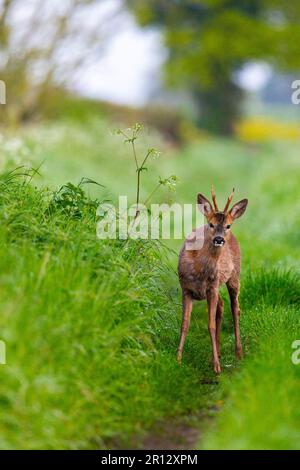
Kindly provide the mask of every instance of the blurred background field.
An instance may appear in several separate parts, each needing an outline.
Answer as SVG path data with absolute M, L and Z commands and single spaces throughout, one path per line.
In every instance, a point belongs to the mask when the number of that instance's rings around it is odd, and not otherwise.
M 299 77 L 298 28 L 296 20 L 300 15 L 299 2 L 263 1 L 228 2 L 98 1 L 29 2 L 27 11 L 19 0 L 0 1 L 0 78 L 6 82 L 6 105 L 0 105 L 1 264 L 0 269 L 1 339 L 7 343 L 7 364 L 0 366 L 2 389 L 0 397 L 0 448 L 110 448 L 143 447 L 155 435 L 162 448 L 167 445 L 163 429 L 175 429 L 184 422 L 181 442 L 170 441 L 176 447 L 263 449 L 299 449 L 299 367 L 291 362 L 292 342 L 299 338 L 300 280 L 299 276 L 300 124 L 299 105 L 291 104 L 292 82 Z M 153 202 L 193 203 L 198 191 L 208 195 L 213 182 L 219 199 L 224 201 L 233 186 L 237 189 L 235 199 L 249 198 L 249 209 L 233 230 L 242 245 L 243 263 L 241 299 L 242 308 L 241 327 L 247 358 L 237 365 L 233 356 L 234 342 L 229 306 L 226 300 L 223 334 L 223 376 L 216 381 L 209 368 L 210 351 L 205 305 L 196 306 L 181 369 L 175 360 L 181 313 L 176 267 L 178 253 L 182 240 L 160 242 L 130 241 L 101 241 L 96 238 L 96 205 L 105 199 L 116 203 L 119 195 L 128 195 L 130 203 L 135 201 L 135 169 L 130 148 L 113 130 L 132 126 L 138 121 L 146 127 L 136 146 L 140 156 L 151 146 L 161 150 L 160 158 L 150 159 L 143 177 L 142 198 L 146 199 L 161 178 L 176 175 L 178 182 L 175 193 L 162 186 L 155 194 Z M 58 191 L 60 187 L 70 199 L 70 210 L 66 210 Z M 82 178 L 90 178 L 102 185 L 78 186 Z M 184 434 L 196 428 L 196 437 L 191 444 Z

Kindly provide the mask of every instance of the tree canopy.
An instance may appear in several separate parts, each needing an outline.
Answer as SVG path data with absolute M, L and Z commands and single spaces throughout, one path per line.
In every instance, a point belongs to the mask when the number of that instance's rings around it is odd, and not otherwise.
M 299 20 L 300 16 L 300 2 L 296 0 L 287 1 L 281 0 L 188 0 L 184 1 L 170 0 L 128 0 L 128 5 L 134 12 L 139 23 L 143 26 L 153 26 L 161 29 L 169 54 L 166 63 L 166 78 L 169 85 L 182 87 L 191 91 L 200 104 L 201 113 L 200 122 L 210 129 L 229 134 L 239 113 L 242 94 L 235 80 L 236 73 L 246 63 L 253 61 L 264 61 L 284 71 L 300 69 L 300 56 L 299 52 L 300 36 Z

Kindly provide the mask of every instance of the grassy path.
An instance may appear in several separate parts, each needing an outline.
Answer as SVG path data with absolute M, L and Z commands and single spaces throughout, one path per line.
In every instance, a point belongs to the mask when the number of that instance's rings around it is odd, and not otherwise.
M 68 187 L 58 196 L 50 191 L 38 189 L 13 173 L 1 176 L 2 195 L 0 205 L 0 244 L 1 334 L 7 348 L 7 364 L 0 369 L 2 387 L 0 405 L 0 447 L 4 449 L 17 448 L 83 448 L 124 447 L 142 439 L 151 427 L 163 419 L 191 415 L 207 407 L 208 399 L 213 400 L 207 380 L 212 374 L 209 364 L 209 344 L 204 317 L 195 315 L 193 330 L 189 338 L 185 363 L 179 368 L 175 355 L 180 324 L 180 309 L 174 271 L 161 262 L 168 255 L 159 244 L 141 241 L 133 241 L 127 244 L 117 241 L 95 241 L 95 208 L 90 200 L 78 195 L 76 189 Z
M 169 449 L 199 448 L 210 449 L 300 449 L 300 414 L 298 408 L 300 377 L 300 368 L 292 362 L 293 349 L 292 344 L 300 334 L 300 276 L 295 272 L 275 268 L 271 270 L 260 270 L 254 275 L 250 273 L 245 276 L 241 299 L 243 311 L 241 319 L 242 335 L 246 356 L 239 364 L 234 364 L 233 355 L 233 339 L 231 321 L 227 318 L 223 330 L 223 353 L 222 364 L 224 372 L 220 378 L 206 378 L 210 375 L 205 369 L 205 363 L 200 361 L 198 392 L 204 396 L 201 411 L 192 415 L 177 417 L 177 420 L 168 420 L 155 427 L 144 442 L 145 448 Z M 192 344 L 188 344 L 186 356 L 197 360 L 197 355 L 191 354 Z M 194 320 L 194 326 L 199 323 L 199 319 Z M 203 383 L 210 386 L 204 390 Z M 200 344 L 206 344 L 203 337 Z
M 132 185 L 127 185 L 135 171 L 126 162 L 127 153 L 109 136 L 103 122 L 95 121 L 88 126 L 76 124 L 51 125 L 27 130 L 24 138 L 34 165 L 46 159 L 43 179 L 39 181 L 39 189 L 18 179 L 1 176 L 0 221 L 0 278 L 1 338 L 7 346 L 7 364 L 0 368 L 0 448 L 107 448 L 150 444 L 160 422 L 165 434 L 169 434 L 170 425 L 178 433 L 187 431 L 186 427 L 200 429 L 200 441 L 195 446 L 205 448 L 299 448 L 299 367 L 291 363 L 292 342 L 300 338 L 299 311 L 299 237 L 300 209 L 298 144 L 280 142 L 252 147 L 233 141 L 209 139 L 196 143 L 178 152 L 168 153 L 158 166 L 153 162 L 153 176 L 146 180 L 146 189 L 151 191 L 158 175 L 176 174 L 182 180 L 175 198 L 181 202 L 192 202 L 198 190 L 208 195 L 212 176 L 221 200 L 232 186 L 237 186 L 237 197 L 248 196 L 250 203 L 246 215 L 233 229 L 242 246 L 243 260 L 241 302 L 241 329 L 246 355 L 241 364 L 235 362 L 232 322 L 226 293 L 225 313 L 222 334 L 222 375 L 217 384 L 209 364 L 210 346 L 205 305 L 199 303 L 194 310 L 181 368 L 176 364 L 176 351 L 181 319 L 180 295 L 175 270 L 176 260 L 160 244 L 145 242 L 98 242 L 95 236 L 95 207 L 90 200 L 67 189 L 62 199 L 46 187 L 48 183 L 78 182 L 82 176 L 91 176 L 107 186 L 101 197 L 115 199 L 119 193 L 133 195 Z M 170 246 L 178 251 L 181 240 L 170 241 Z M 116 174 L 116 165 L 124 170 Z
M 210 365 L 210 343 L 208 335 L 205 306 L 200 304 L 195 308 L 182 366 L 176 363 L 176 350 L 181 319 L 181 312 L 176 274 L 166 261 L 169 253 L 159 244 L 141 241 L 133 241 L 127 244 L 113 240 L 96 242 L 94 233 L 95 211 L 91 200 L 83 198 L 79 201 L 74 189 L 67 188 L 68 209 L 65 208 L 65 195 L 61 198 L 49 191 L 37 189 L 13 174 L 2 175 L 2 197 L 0 207 L 1 264 L 0 269 L 2 338 L 7 344 L 7 364 L 0 370 L 2 385 L 0 439 L 1 448 L 85 448 L 122 447 L 147 442 L 146 436 L 156 423 L 178 423 L 177 430 L 185 430 L 191 439 L 190 421 L 200 414 L 216 414 L 220 392 Z M 227 315 L 224 324 L 223 352 L 225 365 L 230 369 L 234 364 L 231 319 Z
M 198 445 L 201 433 L 201 424 L 203 428 L 203 417 L 198 415 L 182 417 L 179 418 L 159 423 L 155 426 L 143 440 L 142 445 L 143 449 L 164 450 L 180 450 L 195 449 Z

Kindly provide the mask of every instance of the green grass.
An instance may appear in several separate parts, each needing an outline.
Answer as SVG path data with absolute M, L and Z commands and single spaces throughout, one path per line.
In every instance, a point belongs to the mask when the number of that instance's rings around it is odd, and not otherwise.
M 247 348 L 247 356 L 238 374 L 234 376 L 234 381 L 225 378 L 223 385 L 225 397 L 225 405 L 218 418 L 201 444 L 202 448 L 215 449 L 299 449 L 300 435 L 299 387 L 300 375 L 299 366 L 293 364 L 291 358 L 293 351 L 292 342 L 299 337 L 300 325 L 299 309 L 300 301 L 300 277 L 290 272 L 273 270 L 261 272 L 245 280 L 243 300 L 245 313 L 242 317 L 241 327 L 243 332 L 243 338 Z
M 0 367 L 1 380 L 0 409 L 0 448 L 103 448 L 141 445 L 143 437 L 157 421 L 200 413 L 214 417 L 206 433 L 207 420 L 199 421 L 202 448 L 299 448 L 299 415 L 297 399 L 300 366 L 291 364 L 291 343 L 299 337 L 299 215 L 300 204 L 298 143 L 275 142 L 253 147 L 233 140 L 207 138 L 179 150 L 166 150 L 161 159 L 149 162 L 150 172 L 143 176 L 143 198 L 155 185 L 158 178 L 176 174 L 181 180 L 173 200 L 186 203 L 193 202 L 198 191 L 208 195 L 211 182 L 216 186 L 218 200 L 224 200 L 233 186 L 237 187 L 235 199 L 248 197 L 250 202 L 246 213 L 233 229 L 241 243 L 243 258 L 241 301 L 241 329 L 247 357 L 236 365 L 231 317 L 227 300 L 222 336 L 222 354 L 223 374 L 219 385 L 210 382 L 214 378 L 209 365 L 210 343 L 207 331 L 205 304 L 195 305 L 182 367 L 178 367 L 175 358 L 180 322 L 180 295 L 176 273 L 177 256 L 169 248 L 178 251 L 181 241 L 171 239 L 164 248 L 162 243 L 105 241 L 97 240 L 95 230 L 95 204 L 89 199 L 79 195 L 80 211 L 63 211 L 59 197 L 53 204 L 54 189 L 69 181 L 76 185 L 82 177 L 90 177 L 105 185 L 104 190 L 93 185 L 87 191 L 94 198 L 115 200 L 119 194 L 127 194 L 133 202 L 135 171 L 129 151 L 116 136 L 111 136 L 106 119 L 92 119 L 85 123 L 67 122 L 35 126 L 19 131 L 22 142 L 12 140 L 13 136 L 5 135 L 2 147 L 2 160 L 11 168 L 25 162 L 37 167 L 42 161 L 41 177 L 35 176 L 32 183 L 22 183 L 22 178 L 1 178 L 0 215 L 0 271 L 1 339 L 6 340 L 7 364 Z M 158 136 L 150 133 L 141 145 L 162 146 Z M 155 201 L 165 201 L 171 196 L 163 190 L 156 194 Z
M 173 271 L 161 265 L 169 253 L 158 243 L 138 242 L 98 241 L 95 232 L 95 210 L 88 200 L 72 218 L 53 198 L 51 191 L 40 190 L 10 175 L 1 177 L 0 228 L 1 339 L 7 343 L 7 364 L 1 366 L 0 425 L 0 445 L 1 449 L 20 448 L 51 448 L 70 449 L 138 445 L 142 434 L 160 418 L 195 411 L 208 404 L 207 385 L 200 385 L 200 365 L 196 361 L 179 368 L 174 357 L 179 327 L 179 307 L 177 293 L 165 288 L 165 278 L 175 277 Z M 194 333 L 194 354 L 207 358 L 209 354 L 208 341 L 199 344 Z

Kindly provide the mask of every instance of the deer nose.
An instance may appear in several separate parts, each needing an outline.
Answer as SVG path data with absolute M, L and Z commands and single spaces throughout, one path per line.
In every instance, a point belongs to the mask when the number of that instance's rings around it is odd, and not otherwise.
M 225 240 L 224 238 L 220 236 L 216 236 L 213 240 L 213 244 L 216 246 L 223 246 L 225 244 Z

